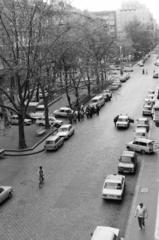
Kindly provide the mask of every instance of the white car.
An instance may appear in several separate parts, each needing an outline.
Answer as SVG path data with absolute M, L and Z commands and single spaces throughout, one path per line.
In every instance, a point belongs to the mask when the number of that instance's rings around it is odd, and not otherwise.
M 116 123 L 116 127 L 119 128 L 129 128 L 130 122 L 129 117 L 126 115 L 119 115 L 119 116 Z
M 74 130 L 75 131 L 72 125 L 70 124 L 63 124 L 58 130 L 58 131 L 57 135 L 61 137 L 64 137 L 64 139 L 67 139 L 74 134 Z
M 137 66 L 143 67 L 144 65 L 143 61 L 142 60 L 137 63 L 139 65 Z
M 137 163 L 137 154 L 133 151 L 125 151 L 125 149 L 119 159 L 118 164 L 118 173 L 134 173 L 136 171 Z
M 144 116 L 152 116 L 152 107 L 149 103 L 149 105 L 145 104 L 143 107 L 142 114 Z
M 131 66 L 124 66 L 124 72 L 133 72 L 133 67 Z
M 105 226 L 97 226 L 94 231 L 92 235 L 91 240 L 121 240 L 120 235 L 120 230 L 117 228 Z
M 58 127 L 62 125 L 63 123 L 63 121 L 61 120 L 56 119 L 54 116 L 50 116 L 48 117 L 49 119 L 49 124 L 52 126 Z M 42 116 L 36 119 L 36 124 L 40 126 L 45 126 L 45 116 Z
M 137 119 L 136 122 L 136 127 L 139 128 L 144 128 L 142 127 L 146 128 L 147 132 L 149 132 L 150 126 L 150 124 L 148 118 L 144 117 L 141 117 Z
M 111 90 L 117 90 L 120 86 L 121 85 L 117 82 L 113 82 L 111 85 Z
M 70 114 L 73 114 L 73 110 L 71 108 L 67 107 L 62 107 L 59 109 L 54 111 L 55 118 L 56 117 L 63 117 L 67 118 Z
M 125 182 L 125 177 L 124 175 L 114 174 L 110 174 L 112 175 L 108 175 L 105 179 L 102 192 L 102 198 L 105 199 L 122 200 L 124 194 Z
M 12 197 L 13 192 L 13 188 L 10 186 L 0 186 L 0 203 L 4 202 L 5 200 Z
M 145 99 L 145 103 L 151 104 L 155 103 L 155 98 L 154 94 L 148 94 Z

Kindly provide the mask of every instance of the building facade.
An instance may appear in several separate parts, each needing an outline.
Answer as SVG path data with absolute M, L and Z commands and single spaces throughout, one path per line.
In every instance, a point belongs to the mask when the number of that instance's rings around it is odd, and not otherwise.
M 114 37 L 118 36 L 117 35 L 117 26 L 116 15 L 116 11 L 100 11 L 98 12 L 91 12 L 91 14 L 95 16 L 104 20 L 105 20 L 105 23 L 107 27 L 109 33 Z
M 152 32 L 156 30 L 156 23 L 151 13 L 147 7 L 143 4 L 140 3 L 136 1 L 126 1 L 128 2 L 124 2 L 119 10 L 118 9 L 116 13 L 117 25 L 117 35 L 118 39 L 123 40 L 127 37 L 126 36 L 125 28 L 128 24 L 134 20 L 136 20 L 142 23 L 147 25 L 150 31 L 152 31 Z

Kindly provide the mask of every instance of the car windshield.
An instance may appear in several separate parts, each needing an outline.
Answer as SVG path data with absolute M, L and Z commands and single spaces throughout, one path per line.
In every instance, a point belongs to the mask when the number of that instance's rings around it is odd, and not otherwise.
M 120 117 L 119 116 L 118 121 L 122 122 L 124 122 L 128 119 Z
M 68 128 L 61 128 L 60 127 L 59 132 L 64 132 L 68 131 Z
M 96 99 L 91 100 L 92 103 L 95 103 L 99 100 Z
M 120 159 L 120 162 L 125 163 L 132 163 L 132 159 L 130 157 L 126 156 L 122 156 Z
M 55 143 L 51 140 L 49 140 L 45 142 L 47 143 L 45 144 L 50 144 Z
M 121 184 L 120 183 L 110 182 L 106 182 L 104 188 L 111 189 L 121 189 Z

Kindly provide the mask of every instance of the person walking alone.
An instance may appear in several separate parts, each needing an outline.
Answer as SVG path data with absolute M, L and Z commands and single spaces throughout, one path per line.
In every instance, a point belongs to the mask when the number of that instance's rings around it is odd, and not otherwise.
M 136 207 L 135 216 L 135 217 L 139 217 L 138 218 L 139 229 L 141 230 L 145 228 L 145 218 L 149 217 L 148 216 L 148 212 L 147 209 L 144 205 L 143 203 L 138 203 L 140 204 Z

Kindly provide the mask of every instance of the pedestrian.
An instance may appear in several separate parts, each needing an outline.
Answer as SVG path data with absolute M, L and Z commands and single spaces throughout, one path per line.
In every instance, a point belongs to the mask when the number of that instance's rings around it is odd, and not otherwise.
M 119 115 L 115 116 L 114 121 L 113 119 L 114 122 L 115 127 L 116 125 L 116 123 L 119 117 Z
M 100 107 L 97 105 L 96 106 L 96 114 L 99 116 Z
M 145 71 L 143 67 L 142 74 L 145 74 Z
M 145 218 L 149 217 L 148 216 L 147 208 L 145 207 L 143 203 L 139 203 L 136 209 L 135 213 L 135 217 L 139 217 L 138 218 L 139 229 L 141 230 L 145 228 Z

